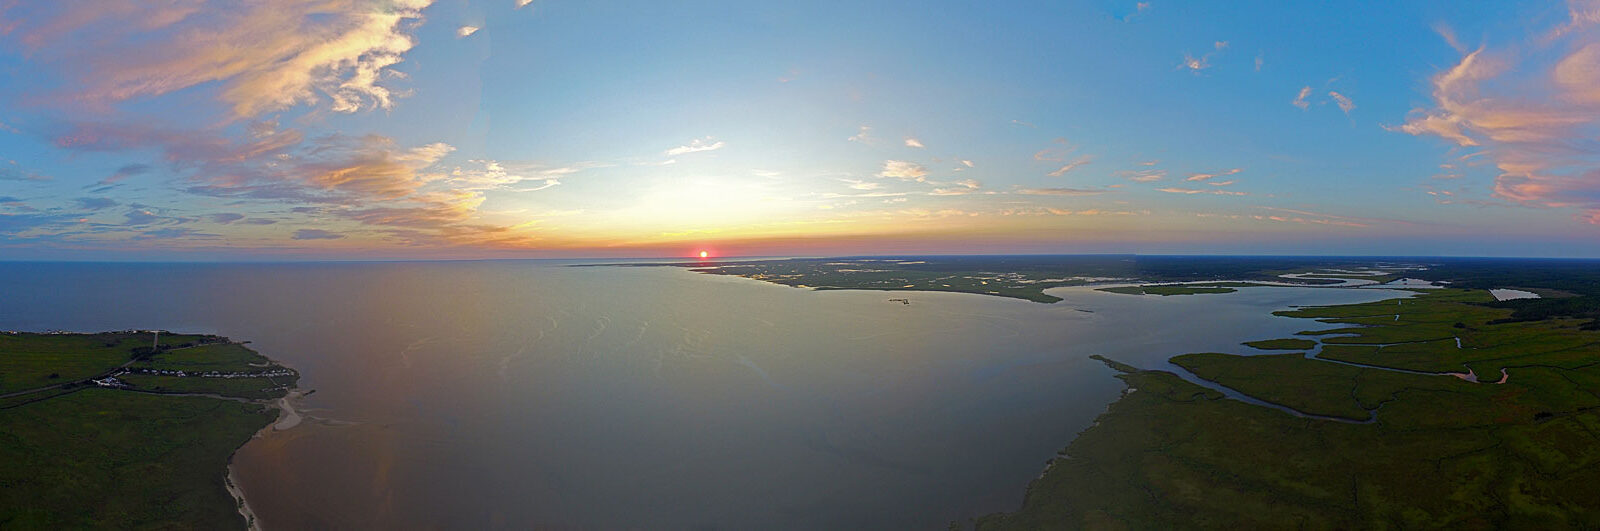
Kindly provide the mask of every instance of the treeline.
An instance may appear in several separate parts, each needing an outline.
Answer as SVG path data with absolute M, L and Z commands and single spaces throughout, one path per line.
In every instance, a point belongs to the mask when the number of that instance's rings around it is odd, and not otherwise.
M 1416 272 L 1413 276 L 1429 280 L 1450 282 L 1451 287 L 1474 289 L 1493 289 L 1497 288 L 1551 290 L 1572 295 L 1561 297 L 1550 297 L 1548 292 L 1541 299 L 1519 299 L 1484 303 L 1488 306 L 1514 310 L 1510 317 L 1499 322 L 1531 321 L 1565 317 L 1590 320 L 1583 325 L 1583 329 L 1600 330 L 1600 260 L 1546 259 L 1451 259 L 1436 264 L 1428 270 Z

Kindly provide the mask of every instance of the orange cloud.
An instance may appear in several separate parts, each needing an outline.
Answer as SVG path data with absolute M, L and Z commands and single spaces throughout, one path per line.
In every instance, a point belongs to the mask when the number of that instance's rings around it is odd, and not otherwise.
M 157 5 L 134 0 L 81 0 L 40 3 L 14 15 L 20 22 L 19 39 L 33 50 L 36 60 L 56 64 L 76 79 L 70 94 L 71 100 L 106 103 L 161 95 L 209 83 L 219 83 L 217 98 L 229 107 L 234 118 L 246 118 L 303 104 L 323 104 L 333 112 L 353 112 L 368 108 L 389 108 L 397 94 L 379 82 L 415 43 L 408 33 L 432 0 L 275 0 L 269 3 L 220 0 L 175 0 Z
M 1483 147 L 1473 155 L 1486 154 L 1499 170 L 1493 189 L 1496 197 L 1533 206 L 1582 209 L 1579 219 L 1593 223 L 1600 208 L 1600 163 L 1585 143 L 1600 133 L 1600 42 L 1593 42 L 1597 35 L 1591 29 L 1600 22 L 1600 2 L 1570 2 L 1570 21 L 1532 41 L 1522 53 L 1496 52 L 1483 48 L 1464 54 L 1456 65 L 1432 77 L 1433 108 L 1412 110 L 1405 123 L 1388 129 L 1415 135 L 1434 135 L 1462 147 Z M 1551 66 L 1536 62 L 1542 53 L 1547 56 L 1556 44 L 1570 50 Z

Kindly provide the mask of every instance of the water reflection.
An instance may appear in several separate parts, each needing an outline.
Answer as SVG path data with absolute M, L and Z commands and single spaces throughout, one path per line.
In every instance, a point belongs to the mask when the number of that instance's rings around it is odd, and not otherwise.
M 1140 366 L 1159 367 L 1173 354 L 1195 351 L 1243 352 L 1238 341 L 1283 336 L 1316 323 L 1270 316 L 1270 311 L 1298 304 L 1338 304 L 1395 296 L 1383 290 L 1249 288 L 1223 295 L 1142 298 L 1067 287 L 1051 292 L 1067 300 L 1055 305 L 951 293 L 816 292 L 670 268 L 573 268 L 545 262 L 465 262 L 267 265 L 0 264 L 0 328 L 63 329 L 161 328 L 217 333 L 254 341 L 257 349 L 302 370 L 308 422 L 247 444 L 236 457 L 241 484 L 267 528 L 366 527 L 931 528 L 955 519 L 1013 507 L 1044 461 L 1090 422 L 1121 389 L 1109 370 L 1086 357 L 1098 353 Z

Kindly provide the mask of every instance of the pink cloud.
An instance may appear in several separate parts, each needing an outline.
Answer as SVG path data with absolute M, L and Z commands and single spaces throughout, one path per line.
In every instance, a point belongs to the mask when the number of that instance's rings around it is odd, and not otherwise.
M 1572 1 L 1569 10 L 1570 20 L 1540 37 L 1530 37 L 1528 44 L 1499 51 L 1482 48 L 1464 54 L 1456 65 L 1432 77 L 1432 107 L 1412 110 L 1405 123 L 1388 129 L 1415 135 L 1440 137 L 1458 146 L 1482 148 L 1466 156 L 1486 156 L 1499 171 L 1493 187 L 1494 196 L 1530 206 L 1579 209 L 1578 220 L 1594 223 L 1600 210 L 1600 162 L 1587 142 L 1600 134 L 1600 42 L 1594 42 L 1597 32 L 1583 31 L 1600 23 L 1600 3 Z M 1540 58 L 1553 55 L 1560 57 L 1553 64 Z
M 132 0 L 70 0 L 34 3 L 9 15 L 17 24 L 16 36 L 29 50 L 33 61 L 54 65 L 70 80 L 69 101 L 101 105 L 164 94 L 216 82 L 215 95 L 236 118 L 247 118 L 303 104 L 318 104 L 333 112 L 351 112 L 371 108 L 389 108 L 398 94 L 381 83 L 414 43 L 409 33 L 431 0 L 275 0 L 269 3 L 237 0 L 172 0 L 158 5 Z

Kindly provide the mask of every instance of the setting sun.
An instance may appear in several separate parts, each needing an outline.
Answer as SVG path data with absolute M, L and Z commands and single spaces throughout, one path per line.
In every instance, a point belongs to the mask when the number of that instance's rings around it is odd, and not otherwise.
M 703 250 L 699 252 L 699 257 L 703 259 L 704 259 L 709 257 L 709 253 L 710 252 Z

